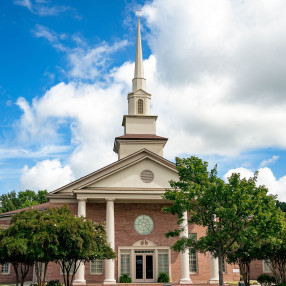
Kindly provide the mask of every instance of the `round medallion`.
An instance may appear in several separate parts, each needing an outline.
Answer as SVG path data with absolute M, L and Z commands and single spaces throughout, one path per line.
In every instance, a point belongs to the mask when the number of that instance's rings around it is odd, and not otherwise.
M 135 229 L 138 233 L 142 235 L 146 235 L 152 232 L 154 225 L 152 218 L 147 215 L 139 215 L 135 220 L 134 225 Z
M 153 181 L 154 177 L 154 175 L 152 171 L 148 170 L 145 170 L 141 172 L 140 176 L 141 180 L 145 183 L 149 183 Z

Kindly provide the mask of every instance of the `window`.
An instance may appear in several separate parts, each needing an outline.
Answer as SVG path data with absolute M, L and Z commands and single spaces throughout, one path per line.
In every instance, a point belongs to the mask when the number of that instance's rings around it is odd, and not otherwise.
M 98 275 L 103 274 L 103 260 L 94 260 L 90 262 L 90 272 L 91 274 L 95 274 Z
M 168 250 L 158 250 L 158 274 L 163 273 L 161 272 L 169 273 L 169 265 Z
M 226 273 L 226 267 L 227 263 L 225 257 L 222 262 L 223 273 Z
M 197 253 L 194 249 L 190 249 L 189 252 L 189 269 L 190 273 L 197 273 L 198 269 L 197 268 Z M 193 234 L 189 234 L 189 238 L 193 238 L 196 242 L 197 238 L 197 234 L 195 233 L 191 233 Z
M 121 253 L 121 266 L 120 271 L 121 275 L 124 274 L 130 274 L 130 251 L 128 250 L 122 250 Z
M 137 103 L 137 110 L 138 114 L 143 114 L 143 100 L 141 99 L 139 99 Z
M 270 261 L 264 260 L 262 261 L 263 271 L 265 273 L 269 273 L 273 272 L 271 271 L 271 267 L 269 266 L 271 266 Z
M 10 274 L 10 263 L 4 263 L 6 264 L 2 264 L 2 269 L 1 273 L 4 274 Z

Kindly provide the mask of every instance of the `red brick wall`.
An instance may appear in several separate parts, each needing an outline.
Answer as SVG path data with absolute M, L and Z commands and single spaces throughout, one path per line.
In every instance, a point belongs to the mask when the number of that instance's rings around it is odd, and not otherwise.
M 0 282 L 1 284 L 6 283 L 14 283 L 16 281 L 16 277 L 14 269 L 12 265 L 10 265 L 10 274 L 2 274 L 2 265 L 0 265 Z M 29 271 L 26 277 L 25 281 L 31 281 L 33 276 L 33 267 L 30 267 Z
M 166 238 L 165 233 L 178 227 L 176 217 L 162 212 L 163 205 L 154 203 L 144 204 L 115 203 L 115 250 L 118 255 L 118 247 L 127 246 L 131 246 L 136 242 L 142 240 L 149 240 L 159 246 L 172 246 L 176 240 L 176 238 Z M 206 283 L 210 277 L 210 258 L 209 253 L 204 254 L 198 253 L 198 273 L 189 275 L 194 282 L 201 283 Z M 154 229 L 149 235 L 141 235 L 136 232 L 134 228 L 134 220 L 141 214 L 149 215 L 154 220 Z M 105 222 L 106 210 L 106 203 L 87 203 L 87 219 L 92 219 L 97 222 Z M 171 253 L 171 277 L 173 283 L 177 283 L 180 278 L 180 254 L 172 250 Z M 63 282 L 62 276 L 60 273 L 59 265 L 50 262 L 47 272 L 47 281 L 58 279 Z M 104 281 L 104 275 L 94 275 L 90 274 L 90 267 L 89 263 L 86 263 L 85 268 L 85 276 L 87 283 L 98 283 Z M 227 265 L 227 270 L 223 280 L 228 281 L 239 280 L 239 273 L 233 273 L 234 265 Z M 196 225 L 191 225 L 189 228 L 189 233 L 197 233 L 197 237 L 199 238 L 205 234 L 205 229 Z M 74 214 L 77 214 L 77 203 L 67 204 Z M 118 279 L 118 261 L 116 258 L 115 263 L 115 278 Z M 64 204 L 53 204 L 53 206 L 61 206 Z

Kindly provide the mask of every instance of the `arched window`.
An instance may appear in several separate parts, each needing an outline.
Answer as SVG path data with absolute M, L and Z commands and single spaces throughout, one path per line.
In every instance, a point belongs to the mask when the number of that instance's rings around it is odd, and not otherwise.
M 138 114 L 143 114 L 143 100 L 141 99 L 139 99 L 137 105 L 137 110 Z

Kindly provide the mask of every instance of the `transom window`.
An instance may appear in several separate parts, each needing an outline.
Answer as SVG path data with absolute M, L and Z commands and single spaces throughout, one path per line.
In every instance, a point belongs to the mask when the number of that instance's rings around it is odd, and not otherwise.
M 103 260 L 94 260 L 90 262 L 90 272 L 91 274 L 95 274 L 98 275 L 103 274 Z
M 137 103 L 137 110 L 138 114 L 143 114 L 143 100 L 141 99 L 139 99 Z

